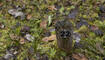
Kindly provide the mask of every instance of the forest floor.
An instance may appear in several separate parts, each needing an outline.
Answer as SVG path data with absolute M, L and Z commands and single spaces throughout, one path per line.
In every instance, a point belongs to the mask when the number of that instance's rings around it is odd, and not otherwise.
M 0 0 L 0 60 L 23 60 L 63 60 L 65 59 L 67 54 L 63 51 L 59 49 L 57 45 L 57 41 L 55 31 L 55 26 L 54 28 L 55 23 L 59 20 L 65 20 L 65 18 L 68 18 L 69 20 L 73 25 L 73 31 L 76 33 L 75 38 L 73 41 L 73 48 L 72 52 L 71 57 L 72 60 L 105 60 L 105 1 L 103 0 L 61 0 Z

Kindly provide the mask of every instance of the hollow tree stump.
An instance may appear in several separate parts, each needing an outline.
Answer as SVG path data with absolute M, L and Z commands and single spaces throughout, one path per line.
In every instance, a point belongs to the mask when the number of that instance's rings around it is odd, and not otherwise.
M 67 20 L 61 20 L 63 21 L 59 21 L 55 24 L 55 28 L 57 40 L 58 47 L 67 53 L 71 53 L 70 52 L 72 48 L 73 39 L 72 41 L 73 35 L 73 31 L 72 24 Z

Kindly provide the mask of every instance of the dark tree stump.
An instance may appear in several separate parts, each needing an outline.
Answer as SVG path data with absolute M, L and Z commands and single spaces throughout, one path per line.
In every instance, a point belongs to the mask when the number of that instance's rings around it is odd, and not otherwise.
M 64 21 L 59 21 L 55 24 L 55 28 L 57 40 L 58 47 L 67 53 L 71 53 L 70 52 L 72 48 L 72 44 L 73 40 L 72 42 L 73 34 L 72 24 L 67 20 L 62 20 Z

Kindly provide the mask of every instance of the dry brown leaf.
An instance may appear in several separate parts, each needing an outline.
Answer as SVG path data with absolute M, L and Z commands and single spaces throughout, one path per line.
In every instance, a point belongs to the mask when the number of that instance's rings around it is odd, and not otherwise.
M 54 5 L 50 6 L 47 8 L 50 10 L 57 10 Z
M 0 6 L 4 5 L 2 4 L 4 3 L 0 3 Z
M 40 23 L 40 27 L 45 29 L 47 26 L 47 21 L 45 20 Z
M 5 28 L 4 23 L 3 25 L 0 21 L 0 29 L 1 29 Z
M 56 40 L 56 35 L 52 35 L 49 37 L 45 37 L 41 40 L 45 42 Z
M 102 53 L 104 53 L 104 48 L 102 48 L 101 43 L 97 42 L 99 43 L 96 43 L 96 49 L 100 51 Z
M 84 55 L 79 53 L 80 54 L 74 54 L 71 56 L 77 60 L 88 60 Z
M 32 15 L 30 14 L 28 14 L 27 17 L 28 20 L 32 18 Z
M 10 34 L 10 38 L 13 40 L 19 40 L 20 38 L 20 37 L 14 34 Z
M 25 42 L 25 39 L 24 38 L 20 38 L 20 39 L 19 43 L 22 44 L 26 43 Z
M 94 25 L 90 27 L 92 28 L 91 29 L 92 31 L 100 29 L 96 26 Z

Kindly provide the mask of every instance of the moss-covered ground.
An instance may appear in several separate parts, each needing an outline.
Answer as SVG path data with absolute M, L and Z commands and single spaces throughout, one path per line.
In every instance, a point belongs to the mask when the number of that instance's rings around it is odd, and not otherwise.
M 7 54 L 6 51 L 11 49 L 15 49 L 16 47 L 16 51 L 13 52 L 15 56 L 15 58 L 13 59 L 22 60 L 28 59 L 33 60 L 38 60 L 38 59 L 42 60 L 46 59 L 45 60 L 49 59 L 50 60 L 63 60 L 63 57 L 67 56 L 65 52 L 60 50 L 57 46 L 54 28 L 54 24 L 59 20 L 65 20 L 65 18 L 68 18 L 71 23 L 72 21 L 73 26 L 73 30 L 81 35 L 81 39 L 79 43 L 83 45 L 73 49 L 72 54 L 72 58 L 79 60 L 83 59 L 86 60 L 101 60 L 105 59 L 105 7 L 101 9 L 101 6 L 104 6 L 105 2 L 104 0 L 0 0 L 0 56 L 1 58 L 5 56 Z M 25 6 L 22 12 L 24 12 L 26 16 L 24 20 L 21 20 L 20 17 L 16 18 L 10 14 L 8 12 L 9 9 L 13 9 L 17 6 L 20 6 L 21 8 L 24 6 Z M 30 27 L 29 28 L 28 34 L 29 34 L 34 37 L 33 41 L 29 41 L 22 36 L 21 31 L 24 26 Z M 86 23 L 77 23 L 84 19 Z M 5 27 L 3 29 L 2 27 L 2 23 Z M 73 43 L 75 44 L 75 39 Z M 82 55 L 83 55 L 81 58 L 79 57 Z M 80 25 L 83 24 L 82 26 Z M 81 55 L 76 55 L 79 54 Z

